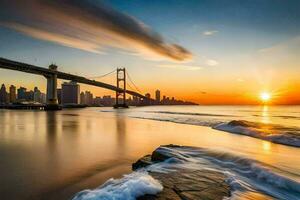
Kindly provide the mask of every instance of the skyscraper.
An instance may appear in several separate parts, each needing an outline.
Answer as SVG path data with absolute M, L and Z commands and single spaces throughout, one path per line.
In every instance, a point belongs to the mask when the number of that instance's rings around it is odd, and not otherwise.
M 90 91 L 86 91 L 85 94 L 85 104 L 89 106 L 93 105 L 93 95 Z
M 85 96 L 84 92 L 81 92 L 80 95 L 80 104 L 85 105 L 86 104 L 85 100 Z
M 27 89 L 23 87 L 19 87 L 21 88 L 17 89 L 17 99 L 20 100 L 25 100 L 26 98 L 26 91 Z
M 66 104 L 79 104 L 80 98 L 80 87 L 76 82 L 72 82 L 72 81 L 70 82 L 66 82 L 62 84 L 61 100 L 63 105 Z
M 0 103 L 3 103 L 1 104 L 7 103 L 7 95 L 6 88 L 4 84 L 2 84 L 0 91 Z
M 156 90 L 155 95 L 155 97 L 156 103 L 160 103 L 161 97 L 160 90 Z
M 16 87 L 13 85 L 11 85 L 9 89 L 9 101 L 12 103 L 16 101 Z
M 42 103 L 41 95 L 41 91 L 36 87 L 34 89 L 34 95 L 33 100 L 36 102 Z

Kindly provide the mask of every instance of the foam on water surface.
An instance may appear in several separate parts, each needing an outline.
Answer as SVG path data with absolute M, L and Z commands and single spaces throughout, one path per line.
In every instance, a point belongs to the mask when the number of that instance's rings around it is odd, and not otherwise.
M 137 198 L 146 194 L 155 194 L 162 191 L 163 187 L 160 182 L 153 178 L 148 173 L 144 171 L 134 172 L 130 174 L 126 175 L 120 179 L 111 179 L 109 180 L 101 186 L 95 189 L 91 190 L 84 190 L 76 194 L 73 200 L 133 200 Z

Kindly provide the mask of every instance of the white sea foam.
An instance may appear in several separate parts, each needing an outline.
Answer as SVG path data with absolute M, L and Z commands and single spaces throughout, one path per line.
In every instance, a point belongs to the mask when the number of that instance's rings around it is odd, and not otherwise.
M 138 197 L 142 196 L 146 194 L 151 194 L 153 195 L 161 191 L 162 191 L 163 187 L 160 182 L 153 178 L 148 173 L 144 171 L 134 172 L 130 174 L 126 175 L 120 179 L 111 179 L 98 188 L 91 190 L 84 190 L 76 194 L 73 200 L 134 200 Z
M 223 173 L 228 177 L 227 181 L 230 185 L 233 192 L 236 192 L 234 198 L 238 195 L 243 195 L 244 192 L 255 192 L 274 197 L 277 199 L 291 199 L 295 200 L 300 199 L 300 185 L 298 178 L 294 179 L 286 175 L 288 173 L 281 170 L 260 162 L 247 158 L 235 155 L 231 153 L 227 153 L 200 148 L 190 147 L 161 147 L 157 150 L 161 153 L 170 157 L 173 161 L 171 162 L 167 160 L 159 166 L 155 166 L 156 172 L 159 167 L 167 169 L 179 168 L 198 169 L 209 168 Z M 174 157 L 177 160 L 181 160 L 182 162 L 174 161 Z
M 290 128 L 277 125 L 267 124 L 269 125 L 264 125 L 264 124 L 245 121 L 239 120 L 234 120 L 228 123 L 223 123 L 213 126 L 213 128 L 219 130 L 228 132 L 233 133 L 245 135 L 269 141 L 276 143 L 288 145 L 293 146 L 300 147 L 300 139 L 299 130 L 295 128 Z

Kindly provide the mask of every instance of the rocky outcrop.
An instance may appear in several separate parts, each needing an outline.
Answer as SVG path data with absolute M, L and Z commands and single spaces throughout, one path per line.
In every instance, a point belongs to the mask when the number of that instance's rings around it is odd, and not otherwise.
M 230 186 L 225 182 L 226 178 L 224 174 L 220 172 L 212 170 L 204 169 L 179 169 L 172 172 L 167 173 L 149 172 L 154 178 L 160 181 L 164 188 L 163 191 L 156 195 L 145 195 L 137 199 L 139 200 L 221 200 L 230 196 Z M 164 155 L 161 151 L 155 150 L 152 155 L 148 155 L 140 159 L 135 163 L 133 165 L 133 169 L 136 170 L 136 169 L 150 165 L 154 163 L 161 162 L 171 157 L 168 155 Z

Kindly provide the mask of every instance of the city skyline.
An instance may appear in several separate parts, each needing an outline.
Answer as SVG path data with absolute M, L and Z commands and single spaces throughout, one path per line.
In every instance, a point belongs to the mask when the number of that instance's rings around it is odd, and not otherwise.
M 76 15 L 72 24 L 65 23 L 68 19 L 64 12 L 70 15 L 75 11 L 68 1 L 61 3 L 55 0 L 52 5 L 45 4 L 33 5 L 34 1 L 29 0 L 25 4 L 17 1 L 1 2 L 0 29 L 0 34 L 3 44 L 0 48 L 0 53 L 3 57 L 45 67 L 53 63 L 57 64 L 61 71 L 70 72 L 88 77 L 93 77 L 104 74 L 119 66 L 124 66 L 132 75 L 142 91 L 155 91 L 157 87 L 173 96 L 202 104 L 261 104 L 260 94 L 266 92 L 271 94 L 270 104 L 300 104 L 300 96 L 297 88 L 300 86 L 299 73 L 299 26 L 300 18 L 298 10 L 299 1 L 290 0 L 283 2 L 279 0 L 255 1 L 242 1 L 234 0 L 220 3 L 219 1 L 181 1 L 173 0 L 148 2 L 144 1 L 123 2 L 118 0 L 95 2 L 88 1 L 84 2 L 76 1 L 73 6 L 82 8 L 84 12 L 88 11 L 92 4 L 117 22 L 113 27 L 107 25 L 112 21 L 105 21 L 106 17 L 93 14 L 97 22 L 89 20 L 80 15 Z M 4 83 L 18 85 L 22 84 L 26 87 L 32 87 L 36 85 L 44 91 L 46 87 L 46 81 L 41 77 L 1 69 L 1 79 Z M 83 85 L 82 89 L 89 90 L 97 95 L 102 94 L 104 90 Z M 29 15 L 32 9 L 39 10 L 40 6 L 48 10 L 49 15 L 39 12 L 34 16 Z M 20 5 L 29 8 L 18 12 Z M 122 23 L 128 23 L 132 25 L 131 30 Z M 115 79 L 110 79 L 106 82 L 114 83 Z M 60 31 L 63 25 L 65 32 Z M 59 20 L 53 16 L 60 16 Z M 73 33 L 77 34 L 76 38 Z
M 71 81 L 69 82 L 63 82 L 60 88 L 57 89 L 58 103 L 63 106 L 74 105 L 99 106 L 109 106 L 111 107 L 115 105 L 115 95 L 101 94 L 103 96 L 95 95 L 91 92 L 87 90 L 80 90 L 80 84 Z M 0 104 L 22 103 L 27 102 L 46 104 L 46 92 L 41 91 L 36 85 L 32 90 L 22 86 L 21 85 L 18 89 L 15 85 L 11 85 L 7 88 L 5 84 L 1 84 L 0 93 Z M 164 94 L 162 99 L 161 96 L 160 90 L 157 89 L 155 92 L 155 97 L 152 102 L 145 100 L 148 102 L 144 102 L 135 97 L 128 95 L 126 99 L 126 103 L 131 106 L 146 105 L 196 105 L 196 103 L 187 101 L 179 100 L 174 97 L 169 97 Z M 144 95 L 149 98 L 153 98 L 149 92 Z

